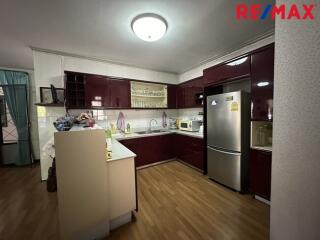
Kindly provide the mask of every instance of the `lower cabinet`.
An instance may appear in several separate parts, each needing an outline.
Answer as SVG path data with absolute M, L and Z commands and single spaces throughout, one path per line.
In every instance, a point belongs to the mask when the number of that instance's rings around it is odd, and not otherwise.
M 271 173 L 272 157 L 272 153 L 270 152 L 251 149 L 250 158 L 250 191 L 255 194 L 268 200 L 270 200 L 271 188 Z
M 201 170 L 205 169 L 204 168 L 203 145 L 203 139 L 196 138 L 178 134 L 177 134 L 173 137 L 175 137 L 175 153 L 177 158 Z
M 177 158 L 203 171 L 204 160 L 203 162 L 203 139 L 196 138 L 177 134 L 165 134 L 167 135 L 162 135 L 129 139 L 119 141 L 138 156 L 135 159 L 136 168 L 138 167 L 178 157 Z
M 138 138 L 122 140 L 120 142 L 138 156 L 135 159 L 136 167 L 138 167 L 174 158 L 175 156 L 173 145 L 173 140 L 174 134 L 165 134 L 167 135 L 162 135 Z

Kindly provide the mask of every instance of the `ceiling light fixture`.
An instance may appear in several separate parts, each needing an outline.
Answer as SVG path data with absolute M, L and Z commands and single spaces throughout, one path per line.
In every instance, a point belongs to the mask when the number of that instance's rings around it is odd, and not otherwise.
M 156 41 L 162 38 L 166 32 L 168 27 L 167 23 L 165 19 L 159 15 L 151 13 L 146 13 L 136 16 L 132 21 L 131 26 L 134 33 L 141 39 L 145 41 L 152 42 Z

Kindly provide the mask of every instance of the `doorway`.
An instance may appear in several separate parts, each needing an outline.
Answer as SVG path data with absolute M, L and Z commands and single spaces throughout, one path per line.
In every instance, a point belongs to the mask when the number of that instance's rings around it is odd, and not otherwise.
M 21 84 L 15 84 L 11 85 L 0 85 L 0 122 L 1 126 L 0 137 L 0 148 L 1 152 L 0 157 L 0 162 L 1 166 L 7 166 L 16 165 L 20 166 L 25 165 L 30 165 L 32 162 L 30 136 L 29 122 L 28 105 L 28 100 L 27 85 Z

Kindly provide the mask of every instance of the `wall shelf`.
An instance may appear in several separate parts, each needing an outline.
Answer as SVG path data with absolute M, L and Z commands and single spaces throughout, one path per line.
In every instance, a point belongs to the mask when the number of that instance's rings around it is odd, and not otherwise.
M 37 103 L 34 105 L 38 106 L 51 107 L 64 107 L 64 104 L 62 103 Z
M 149 109 L 153 108 L 156 109 L 160 109 L 167 108 L 168 106 L 168 94 L 167 85 L 163 84 L 158 84 L 142 82 L 131 81 L 131 108 L 138 109 Z

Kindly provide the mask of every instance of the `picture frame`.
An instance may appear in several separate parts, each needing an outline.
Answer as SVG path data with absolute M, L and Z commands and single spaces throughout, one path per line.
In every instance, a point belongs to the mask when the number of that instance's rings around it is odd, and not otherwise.
M 64 103 L 65 99 L 65 89 L 63 88 L 55 88 L 57 100 L 59 102 L 54 103 L 53 95 L 52 92 L 52 88 L 50 87 L 40 87 L 40 97 L 41 103 L 46 104 L 53 104 Z

